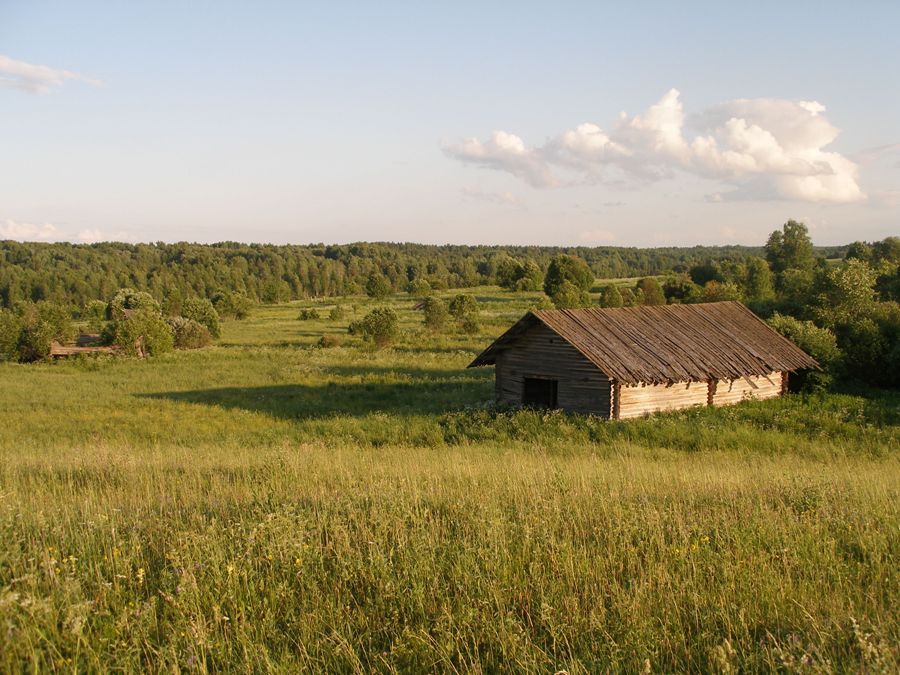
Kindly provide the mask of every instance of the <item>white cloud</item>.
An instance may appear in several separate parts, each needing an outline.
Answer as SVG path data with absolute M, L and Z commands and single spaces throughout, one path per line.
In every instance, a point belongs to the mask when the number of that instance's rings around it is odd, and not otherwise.
M 50 224 L 40 224 L 22 223 L 7 219 L 4 221 L 0 221 L 0 239 L 30 241 L 38 240 L 43 241 L 54 240 L 58 238 L 60 233 L 54 225 Z
M 448 155 L 462 161 L 485 167 L 506 171 L 536 187 L 555 187 L 557 183 L 545 162 L 535 151 L 526 147 L 523 140 L 518 136 L 501 131 L 495 131 L 489 139 L 483 142 L 475 138 L 470 138 L 457 145 L 446 147 L 445 151 Z
M 53 68 L 48 66 L 32 64 L 16 60 L 4 55 L 0 55 L 0 87 L 19 89 L 34 94 L 45 94 L 50 92 L 52 88 L 61 86 L 66 80 L 75 80 L 84 82 L 100 87 L 100 82 L 71 71 Z
M 538 148 L 529 148 L 520 137 L 499 130 L 485 143 L 473 138 L 444 149 L 448 155 L 469 164 L 509 172 L 536 187 L 554 187 L 574 182 L 560 177 L 560 172 L 574 173 L 582 181 L 602 180 L 614 172 L 645 180 L 659 180 L 680 171 L 733 185 L 733 191 L 715 194 L 713 201 L 740 199 L 775 199 L 843 203 L 860 201 L 866 198 L 857 181 L 858 165 L 843 155 L 825 150 L 840 133 L 824 116 L 825 106 L 815 101 L 793 101 L 778 99 L 740 99 L 724 103 L 686 117 L 678 90 L 672 89 L 642 114 L 631 117 L 624 113 L 609 132 L 590 122 L 564 132 Z M 695 132 L 691 137 L 684 134 L 687 127 Z

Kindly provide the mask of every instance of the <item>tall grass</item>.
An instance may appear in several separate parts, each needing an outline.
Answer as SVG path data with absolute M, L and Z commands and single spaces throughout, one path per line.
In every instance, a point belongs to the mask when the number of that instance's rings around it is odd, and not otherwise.
M 224 347 L 143 362 L 106 360 L 26 367 L 0 364 L 0 668 L 7 671 L 210 670 L 437 671 L 843 671 L 896 672 L 899 666 L 900 463 L 897 456 L 898 397 L 887 393 L 749 403 L 725 410 L 695 410 L 617 424 L 557 413 L 491 411 L 491 372 L 463 370 L 475 352 L 529 301 L 505 294 L 489 304 L 486 336 L 434 338 L 418 331 L 418 318 L 401 300 L 406 336 L 394 349 L 374 353 L 352 341 L 337 349 L 315 349 L 317 337 L 344 324 L 295 320 L 298 305 L 262 309 L 247 323 L 225 325 Z

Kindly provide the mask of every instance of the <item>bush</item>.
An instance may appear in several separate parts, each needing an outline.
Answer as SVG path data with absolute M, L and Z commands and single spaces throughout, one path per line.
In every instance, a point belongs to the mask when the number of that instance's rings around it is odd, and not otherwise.
M 427 297 L 424 303 L 424 323 L 431 331 L 437 333 L 444 329 L 449 318 L 450 314 L 445 302 L 439 298 L 435 297 Z
M 430 295 L 433 291 L 432 287 L 426 279 L 414 279 L 407 284 L 407 292 L 411 295 L 421 297 Z
M 360 321 L 352 322 L 348 328 L 348 332 L 353 335 L 360 335 L 366 342 L 372 342 L 379 348 L 386 346 L 395 340 L 397 336 L 399 323 L 397 315 L 391 308 L 380 307 L 372 310 Z
M 234 293 L 219 293 L 214 296 L 212 301 L 215 308 L 220 317 L 229 317 L 240 320 L 246 319 L 254 303 L 246 294 L 239 292 Z
M 563 284 L 568 282 L 575 286 L 578 291 L 588 292 L 593 285 L 594 275 L 586 263 L 579 258 L 562 254 L 553 258 L 548 267 L 544 280 L 544 290 L 547 295 L 552 298 L 559 293 Z M 571 291 L 566 293 L 571 296 Z
M 344 307 L 337 305 L 331 309 L 329 313 L 329 319 L 333 321 L 338 321 L 344 319 L 345 315 Z
M 636 287 L 643 292 L 645 305 L 666 305 L 666 298 L 660 285 L 656 279 L 652 277 L 646 277 L 637 282 Z
M 462 319 L 466 316 L 472 314 L 477 314 L 479 310 L 478 302 L 474 296 L 470 294 L 457 294 L 450 302 L 448 308 L 451 315 L 458 319 Z
M 812 391 L 826 389 L 831 386 L 834 374 L 840 367 L 843 356 L 837 345 L 836 336 L 830 330 L 818 327 L 810 321 L 802 321 L 792 317 L 776 313 L 768 322 L 771 327 L 802 349 L 819 363 L 824 372 L 802 371 L 794 374 L 789 380 L 792 390 Z
M 555 307 L 559 309 L 570 309 L 583 307 L 587 307 L 590 303 L 590 298 L 587 292 L 581 289 L 572 282 L 565 280 L 558 287 L 556 292 L 550 296 Z
M 320 318 L 320 314 L 316 308 L 305 308 L 301 309 L 298 315 L 298 320 L 304 321 L 311 320 L 317 320 Z
M 0 309 L 0 361 L 19 361 L 18 347 L 23 325 L 21 318 L 12 311 L 4 309 Z
M 377 299 L 382 299 L 389 295 L 392 290 L 390 282 L 381 274 L 374 272 L 369 275 L 366 284 L 365 289 L 368 296 Z
M 105 341 L 120 347 L 125 354 L 135 356 L 146 354 L 156 356 L 172 350 L 174 346 L 174 338 L 172 330 L 169 325 L 160 314 L 149 309 L 141 309 L 134 313 L 130 318 L 110 323 L 105 330 Z
M 183 317 L 173 317 L 166 320 L 173 333 L 173 345 L 175 349 L 196 349 L 208 346 L 212 341 L 212 337 L 208 330 L 205 326 L 194 320 Z
M 342 346 L 343 342 L 340 336 L 334 335 L 324 335 L 320 337 L 316 345 L 320 348 L 329 348 L 338 347 Z
M 93 300 L 86 303 L 82 311 L 82 317 L 87 323 L 89 330 L 99 333 L 103 328 L 107 319 L 108 304 L 100 300 Z
M 205 326 L 213 338 L 219 338 L 221 335 L 219 316 L 210 299 L 194 297 L 186 300 L 182 305 L 182 317 L 193 320 Z
M 156 313 L 160 313 L 161 309 L 159 304 L 149 293 L 128 288 L 121 288 L 115 295 L 109 305 L 107 317 L 114 321 L 121 321 L 124 317 L 124 310 L 149 310 Z
M 605 287 L 600 296 L 600 306 L 606 308 L 618 308 L 623 307 L 624 301 L 621 293 L 616 285 L 611 284 Z

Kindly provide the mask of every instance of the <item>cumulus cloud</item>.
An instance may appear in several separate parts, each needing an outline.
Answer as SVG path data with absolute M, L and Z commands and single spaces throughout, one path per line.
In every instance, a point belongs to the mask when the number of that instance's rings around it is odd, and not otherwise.
M 531 148 L 520 137 L 498 130 L 485 142 L 473 138 L 444 148 L 445 154 L 468 164 L 507 172 L 537 187 L 554 187 L 575 182 L 596 182 L 624 174 L 644 180 L 659 180 L 680 171 L 732 185 L 734 189 L 711 196 L 711 202 L 738 199 L 779 199 L 842 203 L 859 201 L 866 198 L 857 181 L 858 165 L 847 157 L 826 149 L 840 133 L 823 114 L 826 107 L 817 101 L 793 101 L 778 99 L 739 99 L 715 106 L 689 116 L 685 114 L 679 91 L 672 89 L 646 111 L 633 117 L 624 113 L 608 132 L 595 123 L 583 123 L 556 136 L 542 146 Z
M 59 230 L 52 224 L 42 224 L 22 223 L 7 219 L 8 220 L 0 221 L 0 239 L 27 241 L 47 241 L 57 239 L 60 235 Z
M 17 89 L 35 94 L 47 94 L 55 87 L 59 87 L 69 80 L 76 80 L 99 86 L 100 82 L 71 71 L 53 68 L 48 66 L 32 64 L 16 60 L 4 55 L 0 55 L 0 87 Z

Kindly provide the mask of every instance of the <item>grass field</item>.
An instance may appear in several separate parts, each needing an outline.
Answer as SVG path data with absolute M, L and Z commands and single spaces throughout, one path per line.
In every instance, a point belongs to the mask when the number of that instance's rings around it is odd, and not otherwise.
M 347 322 L 367 312 L 368 299 L 346 299 L 344 320 L 297 321 L 300 307 L 316 305 L 327 318 L 328 302 L 261 307 L 245 322 L 228 322 L 217 347 L 142 361 L 105 359 L 34 365 L 0 364 L 0 668 L 6 671 L 211 670 L 422 671 L 703 671 L 896 672 L 900 666 L 900 461 L 898 457 L 900 394 L 877 392 L 783 399 L 716 410 L 694 410 L 617 424 L 558 413 L 493 411 L 491 369 L 465 370 L 470 359 L 538 299 L 476 288 L 485 305 L 482 335 L 431 336 L 407 297 L 391 298 L 403 321 L 403 338 L 392 348 L 375 352 L 350 337 L 333 349 L 314 346 L 323 333 L 345 335 Z

